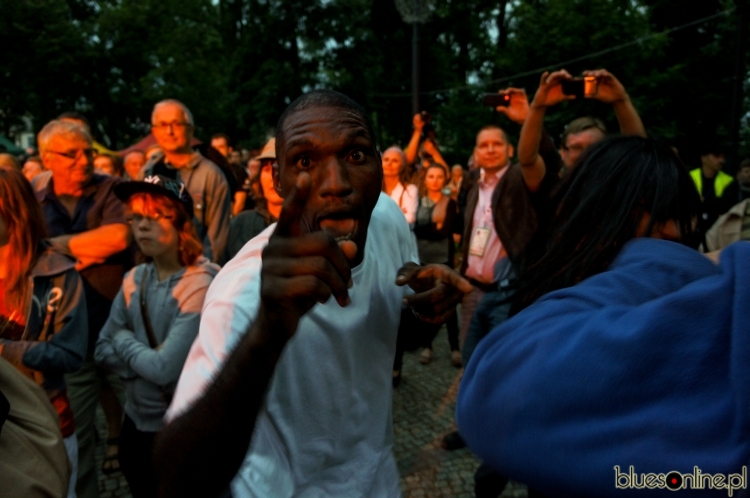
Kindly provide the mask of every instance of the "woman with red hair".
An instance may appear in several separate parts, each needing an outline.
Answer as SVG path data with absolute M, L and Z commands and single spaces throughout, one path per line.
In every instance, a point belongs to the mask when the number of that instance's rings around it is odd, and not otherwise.
M 78 371 L 87 352 L 88 326 L 82 281 L 75 269 L 75 261 L 54 251 L 45 240 L 45 225 L 40 207 L 28 182 L 19 170 L 0 167 L 0 355 L 43 388 L 59 416 L 59 424 L 72 469 L 68 496 L 75 496 L 78 454 L 75 426 L 63 374 Z
M 133 236 L 146 260 L 125 275 L 122 287 L 113 304 L 109 319 L 103 328 L 96 345 L 95 361 L 122 377 L 126 390 L 125 417 L 120 439 L 120 464 L 134 497 L 157 497 L 157 483 L 151 461 L 151 453 L 155 435 L 163 425 L 162 418 L 167 409 L 189 350 L 198 332 L 201 310 L 206 291 L 220 268 L 202 256 L 203 250 L 192 223 L 193 214 L 192 201 L 183 184 L 163 176 L 153 175 L 140 182 L 121 183 L 113 190 L 127 205 L 126 217 L 132 228 Z

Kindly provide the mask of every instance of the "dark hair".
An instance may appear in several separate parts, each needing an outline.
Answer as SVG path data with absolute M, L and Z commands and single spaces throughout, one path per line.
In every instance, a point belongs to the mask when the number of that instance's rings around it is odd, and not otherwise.
M 720 140 L 716 138 L 708 138 L 704 140 L 701 140 L 698 146 L 698 152 L 701 157 L 711 154 L 718 156 L 726 154 L 726 148 Z
M 211 136 L 211 142 L 215 139 L 221 138 L 224 139 L 227 146 L 232 146 L 231 140 L 230 140 L 229 136 L 224 133 L 217 133 Z
M 82 122 L 85 126 L 86 130 L 90 133 L 90 124 L 87 118 L 81 114 L 77 112 L 73 111 L 69 111 L 61 114 L 55 119 L 60 120 L 73 120 Z
M 35 264 L 40 254 L 40 243 L 46 236 L 46 227 L 40 205 L 37 201 L 31 186 L 24 176 L 17 169 L 6 167 L 0 167 L 0 217 L 5 225 L 9 240 L 10 250 L 4 293 L 4 298 L 7 308 L 23 315 L 24 300 L 29 288 L 29 280 L 28 276 Z
M 352 99 L 341 93 L 331 90 L 319 89 L 302 95 L 293 101 L 284 111 L 277 122 L 276 131 L 276 154 L 277 160 L 282 157 L 281 148 L 284 142 L 284 126 L 285 122 L 292 114 L 306 109 L 317 108 L 337 108 L 349 110 L 353 112 L 364 121 L 367 132 L 373 141 L 375 136 L 369 119 L 364 109 Z
M 563 149 L 567 147 L 567 137 L 572 134 L 577 134 L 590 129 L 598 129 L 606 138 L 607 134 L 606 126 L 600 119 L 589 116 L 576 118 L 567 125 L 560 137 L 561 141 L 560 145 Z
M 546 293 L 574 285 L 588 277 L 604 271 L 613 261 L 625 243 L 636 237 L 642 216 L 651 214 L 645 233 L 650 234 L 655 223 L 675 220 L 680 228 L 681 243 L 696 248 L 702 238 L 697 226 L 701 206 L 700 199 L 690 176 L 670 147 L 656 140 L 638 137 L 618 136 L 601 141 L 585 150 L 578 165 L 565 180 L 557 198 L 561 199 L 548 231 L 540 235 L 530 249 L 531 264 L 520 278 L 512 313 L 518 312 Z
M 107 157 L 110 161 L 113 167 L 116 176 L 121 177 L 125 174 L 124 167 L 124 162 L 123 158 L 119 155 L 106 153 L 100 153 L 97 157 L 101 156 L 102 157 Z
M 738 171 L 742 169 L 750 167 L 750 158 L 749 158 L 741 161 L 738 167 Z
M 481 132 L 489 130 L 496 130 L 500 131 L 503 136 L 504 141 L 508 144 L 511 145 L 509 138 L 506 131 L 502 128 L 496 125 L 492 124 L 488 125 L 486 125 L 481 128 L 477 133 L 477 137 Z

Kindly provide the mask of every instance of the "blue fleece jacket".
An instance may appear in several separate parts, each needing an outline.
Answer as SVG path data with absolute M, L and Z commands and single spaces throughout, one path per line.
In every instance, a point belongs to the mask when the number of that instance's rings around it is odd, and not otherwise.
M 553 496 L 616 496 L 641 495 L 643 490 L 616 489 L 615 465 L 625 474 L 632 465 L 639 485 L 641 473 L 693 473 L 697 465 L 702 473 L 738 473 L 750 460 L 750 243 L 739 242 L 724 250 L 718 267 L 698 252 L 673 242 L 637 238 L 626 245 L 608 270 L 576 286 L 551 293 L 497 328 L 479 344 L 463 376 L 458 398 L 457 419 L 459 429 L 472 451 L 495 470 Z M 679 496 L 711 493 L 710 489 L 691 491 L 689 479 Z M 718 496 L 728 496 L 727 489 L 712 491 Z M 672 492 L 664 489 L 645 493 L 666 494 Z M 628 479 L 621 477 L 619 484 L 625 486 Z

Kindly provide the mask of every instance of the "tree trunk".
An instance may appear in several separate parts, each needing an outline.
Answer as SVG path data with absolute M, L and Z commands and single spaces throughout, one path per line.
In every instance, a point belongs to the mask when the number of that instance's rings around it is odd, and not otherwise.
M 496 24 L 498 31 L 498 44 L 499 48 L 506 49 L 508 36 L 507 9 L 508 0 L 500 0 L 498 6 L 499 11 L 498 16 L 496 20 Z

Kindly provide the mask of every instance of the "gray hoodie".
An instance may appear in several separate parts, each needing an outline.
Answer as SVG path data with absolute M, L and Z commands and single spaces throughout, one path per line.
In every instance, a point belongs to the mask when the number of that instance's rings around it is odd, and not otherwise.
M 219 267 L 202 257 L 194 265 L 188 266 L 159 283 L 153 262 L 139 265 L 125 275 L 122 287 L 115 299 L 108 320 L 102 330 L 96 345 L 95 358 L 97 363 L 116 373 L 123 379 L 126 389 L 125 411 L 140 431 L 154 432 L 160 430 L 163 425 L 162 418 L 167 409 L 189 350 L 198 332 L 202 307 L 205 295 Z M 146 303 L 153 331 L 159 346 L 155 348 L 150 348 L 142 315 L 140 302 L 144 272 Z

